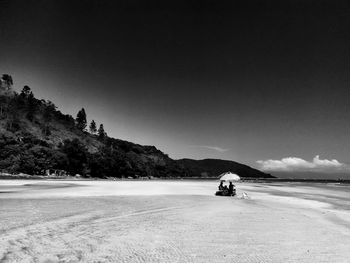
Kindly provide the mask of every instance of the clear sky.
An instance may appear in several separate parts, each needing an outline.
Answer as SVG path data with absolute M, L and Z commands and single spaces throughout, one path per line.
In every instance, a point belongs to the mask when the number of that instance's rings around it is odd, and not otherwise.
M 350 163 L 350 4 L 346 1 L 287 1 L 143 1 L 139 0 L 121 1 L 62 1 L 40 0 L 12 1 L 0 0 L 0 73 L 7 73 L 13 76 L 16 89 L 20 90 L 27 83 L 38 97 L 53 100 L 60 110 L 74 116 L 81 107 L 85 108 L 89 119 L 104 124 L 108 135 L 142 144 L 154 145 L 174 158 L 217 158 L 233 160 L 269 169 L 279 160 L 285 166 L 282 158 L 293 157 L 313 163 L 318 160 L 335 159 L 341 163 Z

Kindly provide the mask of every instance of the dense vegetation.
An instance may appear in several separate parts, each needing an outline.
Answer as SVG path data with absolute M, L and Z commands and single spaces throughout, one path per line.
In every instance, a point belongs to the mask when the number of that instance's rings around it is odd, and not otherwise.
M 173 160 L 153 146 L 144 146 L 108 137 L 101 122 L 98 126 L 93 119 L 89 125 L 87 121 L 87 114 L 84 108 L 78 112 L 76 118 L 61 113 L 51 101 L 37 99 L 29 86 L 24 86 L 19 94 L 12 90 L 13 81 L 11 76 L 3 75 L 0 82 L 0 172 L 14 174 L 21 173 L 43 175 L 58 169 L 60 174 L 78 175 L 94 177 L 157 177 L 200 176 L 204 174 L 201 169 L 193 170 L 187 166 L 186 162 Z M 245 176 L 247 170 L 251 169 L 249 175 L 257 172 L 257 176 L 266 175 L 245 165 L 243 169 L 239 170 L 240 174 Z
M 183 175 L 183 169 L 173 160 L 152 146 L 143 146 L 108 137 L 102 124 L 97 125 L 93 119 L 88 127 L 86 109 L 79 110 L 75 119 L 69 115 L 62 114 L 52 102 L 36 99 L 29 86 L 24 86 L 19 95 L 11 89 L 13 84 L 12 77 L 4 74 L 1 79 L 0 96 L 0 172 L 15 174 L 20 173 L 43 175 L 56 169 L 65 174 L 89 176 L 94 177 L 126 177 L 153 176 L 157 177 L 178 176 Z

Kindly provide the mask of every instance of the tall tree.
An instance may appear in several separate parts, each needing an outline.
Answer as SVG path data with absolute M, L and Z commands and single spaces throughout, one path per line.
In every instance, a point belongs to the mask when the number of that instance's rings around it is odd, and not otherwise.
M 18 107 L 17 103 L 15 99 L 11 99 L 8 103 L 7 108 L 7 112 L 6 116 L 7 122 L 7 126 L 8 130 L 12 131 L 16 131 L 19 127 L 19 120 Z
M 45 135 L 45 136 L 49 136 L 51 134 L 50 127 L 50 123 L 52 119 L 52 114 L 56 111 L 56 107 L 54 103 L 48 100 L 49 101 L 45 101 L 43 113 L 43 117 L 45 122 L 44 124 L 43 131 Z
M 21 92 L 21 96 L 26 97 L 28 97 L 31 91 L 30 87 L 26 85 L 25 85 L 22 90 Z
M 26 118 L 31 121 L 33 121 L 35 112 L 37 107 L 36 99 L 35 98 L 31 90 L 27 98 L 27 111 Z
M 83 131 L 85 130 L 87 125 L 86 114 L 84 108 L 82 108 L 77 114 L 76 121 L 76 125 L 79 130 Z
M 104 139 L 107 135 L 104 129 L 104 128 L 103 124 L 100 124 L 98 131 L 98 136 L 100 139 Z
M 92 120 L 90 124 L 89 129 L 91 134 L 95 134 L 97 132 L 97 128 L 96 124 L 94 120 Z
M 1 83 L 6 89 L 10 89 L 11 88 L 13 84 L 13 80 L 11 75 L 5 74 L 3 74 L 1 79 Z
M 1 118 L 5 115 L 6 111 L 6 110 L 8 103 L 9 98 L 6 96 L 1 96 L 0 94 L 0 118 Z

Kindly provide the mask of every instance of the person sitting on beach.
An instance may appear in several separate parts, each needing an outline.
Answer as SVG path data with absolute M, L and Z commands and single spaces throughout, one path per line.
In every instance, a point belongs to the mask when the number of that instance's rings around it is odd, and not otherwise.
M 228 190 L 229 194 L 232 195 L 234 194 L 234 184 L 233 186 L 232 182 L 230 182 Z
M 221 181 L 219 186 L 218 187 L 219 191 L 220 191 L 224 190 L 223 181 Z

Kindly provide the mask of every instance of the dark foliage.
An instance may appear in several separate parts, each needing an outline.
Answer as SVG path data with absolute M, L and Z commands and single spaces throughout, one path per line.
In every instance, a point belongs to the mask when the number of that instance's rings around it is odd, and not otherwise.
M 13 85 L 13 81 L 12 76 L 7 74 L 3 74 L 1 78 L 1 85 L 2 83 L 4 87 L 9 88 Z
M 92 120 L 89 127 L 89 130 L 91 134 L 95 134 L 97 132 L 97 128 L 96 124 L 94 120 Z
M 86 115 L 85 110 L 83 107 L 77 114 L 76 121 L 76 125 L 79 130 L 84 131 L 86 129 L 87 123 Z
M 29 86 L 24 86 L 20 94 L 14 92 L 0 93 L 0 172 L 36 174 L 44 175 L 47 170 L 54 169 L 63 170 L 72 175 L 79 175 L 103 178 L 110 177 L 172 177 L 199 176 L 204 172 L 210 176 L 216 176 L 220 172 L 230 170 L 243 176 L 256 177 L 266 177 L 267 175 L 255 169 L 233 162 L 217 160 L 206 160 L 202 161 L 186 160 L 175 161 L 153 146 L 144 146 L 121 140 L 108 137 L 102 123 L 96 132 L 96 121 L 92 121 L 89 127 L 91 134 L 84 132 L 87 126 L 85 109 L 81 109 L 78 113 L 76 119 L 69 115 L 62 114 L 51 101 L 40 100 L 36 99 Z M 12 86 L 13 81 L 10 75 L 2 75 L 1 83 L 6 88 Z
M 103 124 L 100 124 L 98 131 L 98 136 L 100 140 L 101 138 L 101 140 L 107 137 L 107 135 L 104 129 L 104 128 Z
M 48 147 L 47 143 L 31 137 L 25 137 L 20 141 L 13 138 L 2 135 L 0 138 L 0 170 L 6 172 L 15 173 L 40 174 L 44 174 L 46 169 L 60 169 L 68 166 L 67 156 L 61 152 Z
M 68 160 L 68 165 L 65 170 L 69 172 L 68 173 L 73 175 L 78 174 L 83 175 L 87 175 L 88 169 L 87 171 L 88 166 L 87 164 L 88 156 L 88 152 L 86 148 L 78 139 L 75 139 L 71 141 L 69 140 L 65 140 L 60 150 L 65 154 Z
M 91 155 L 89 159 L 90 175 L 93 177 L 98 177 L 102 178 L 109 177 L 122 177 L 123 174 L 128 175 L 125 169 L 126 164 L 123 158 L 120 154 L 109 147 L 103 146 L 100 151 L 96 153 Z

